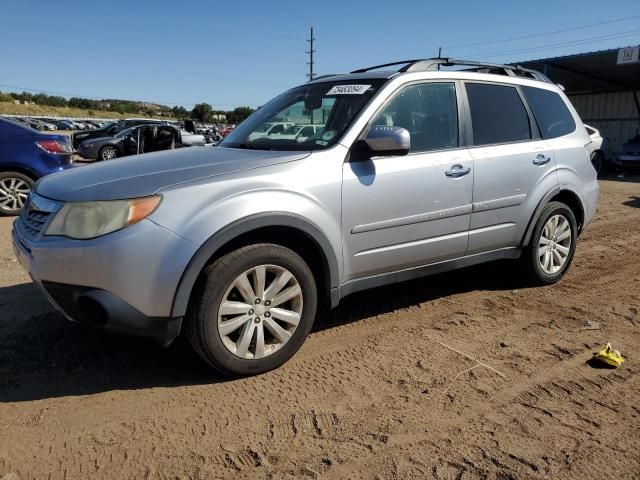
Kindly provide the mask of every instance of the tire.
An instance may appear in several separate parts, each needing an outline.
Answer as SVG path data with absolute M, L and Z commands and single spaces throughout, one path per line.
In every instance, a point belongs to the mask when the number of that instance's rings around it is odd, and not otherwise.
M 535 284 L 542 285 L 549 285 L 559 281 L 571 264 L 575 252 L 577 237 L 577 224 L 573 212 L 566 204 L 559 202 L 550 202 L 543 209 L 535 225 L 530 241 L 521 258 L 522 266 L 528 280 Z M 553 218 L 557 219 L 555 233 L 545 228 L 548 226 L 553 230 L 553 224 L 548 224 Z M 570 235 L 568 239 L 562 238 L 568 230 Z M 550 241 L 547 245 L 549 250 L 544 244 L 550 234 Z M 563 228 L 565 220 L 568 224 Z M 562 263 L 558 260 L 563 257 Z
M 110 145 L 101 148 L 98 154 L 98 160 L 104 161 L 109 160 L 116 158 L 117 158 L 118 154 L 116 148 Z
M 34 183 L 33 179 L 21 173 L 15 172 L 0 172 L 0 216 L 15 216 L 19 214 L 27 199 L 28 194 L 32 191 Z
M 318 294 L 314 277 L 309 267 L 299 255 L 286 247 L 274 244 L 263 243 L 245 246 L 223 256 L 205 268 L 192 296 L 185 320 L 186 336 L 193 349 L 212 367 L 226 375 L 241 376 L 259 374 L 281 366 L 298 351 L 304 342 L 314 322 L 318 303 Z M 260 289 L 258 280 L 260 271 L 264 271 L 263 295 L 259 295 Z M 299 291 L 299 295 L 285 301 L 280 300 Z M 246 290 L 243 279 L 247 280 L 252 290 Z M 227 315 L 222 307 L 224 302 L 227 307 Z M 276 279 L 284 281 L 281 288 Z M 244 293 L 236 286 L 241 284 Z

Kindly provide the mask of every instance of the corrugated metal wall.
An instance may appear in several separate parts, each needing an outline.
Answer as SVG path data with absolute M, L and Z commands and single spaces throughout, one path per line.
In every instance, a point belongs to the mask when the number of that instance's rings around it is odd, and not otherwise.
M 640 116 L 634 99 L 633 92 L 618 92 L 591 94 L 568 95 L 571 101 L 584 122 L 595 127 L 600 131 L 602 136 L 609 139 L 613 152 L 618 151 L 623 143 L 637 134 L 637 129 L 640 124 Z

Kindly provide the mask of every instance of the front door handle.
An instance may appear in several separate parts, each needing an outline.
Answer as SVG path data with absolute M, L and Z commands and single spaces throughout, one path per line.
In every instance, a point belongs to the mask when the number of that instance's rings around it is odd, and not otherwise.
M 457 178 L 461 177 L 470 173 L 471 169 L 470 167 L 466 167 L 466 168 L 459 164 L 457 164 L 452 166 L 450 170 L 445 171 L 445 175 L 448 177 Z
M 544 165 L 550 162 L 551 158 L 542 154 L 538 154 L 534 160 L 533 159 L 533 163 L 536 165 Z

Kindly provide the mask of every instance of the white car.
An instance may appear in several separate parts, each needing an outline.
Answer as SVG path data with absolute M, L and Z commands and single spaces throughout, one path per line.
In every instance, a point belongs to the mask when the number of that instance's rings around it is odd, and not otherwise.
M 585 127 L 591 139 L 591 143 L 586 146 L 590 156 L 593 165 L 597 173 L 600 174 L 603 169 L 605 161 L 605 151 L 608 141 L 602 137 L 598 129 L 585 124 Z
M 306 141 L 307 139 L 320 132 L 324 129 L 324 125 L 293 125 L 280 134 L 279 134 L 269 136 L 275 140 L 294 140 L 300 143 Z
M 278 134 L 282 134 L 286 130 L 295 124 L 291 122 L 268 122 L 263 125 L 258 129 L 252 133 L 249 139 L 251 141 L 261 138 L 268 137 Z

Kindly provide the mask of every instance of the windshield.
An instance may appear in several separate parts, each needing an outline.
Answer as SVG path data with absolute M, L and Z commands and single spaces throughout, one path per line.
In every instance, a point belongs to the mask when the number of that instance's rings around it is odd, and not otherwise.
M 303 128 L 302 126 L 295 125 L 286 129 L 281 133 L 285 134 L 295 134 Z
M 221 147 L 267 150 L 321 150 L 329 148 L 338 142 L 364 107 L 385 82 L 384 78 L 355 80 L 304 85 L 290 90 L 272 100 L 254 113 L 235 129 L 220 145 Z
M 113 136 L 116 138 L 121 138 L 126 136 L 132 132 L 137 127 L 131 127 L 120 131 Z

